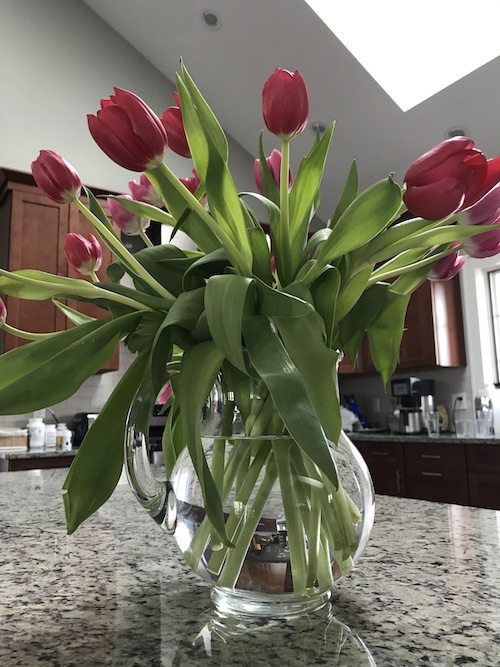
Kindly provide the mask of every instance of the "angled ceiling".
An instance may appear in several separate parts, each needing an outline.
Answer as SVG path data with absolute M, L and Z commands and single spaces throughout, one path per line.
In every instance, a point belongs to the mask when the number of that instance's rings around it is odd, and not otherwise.
M 322 190 L 321 218 L 326 219 L 331 213 L 352 159 L 357 159 L 361 186 L 365 187 L 394 170 L 400 183 L 407 168 L 416 157 L 446 137 L 446 132 L 449 127 L 463 126 L 489 156 L 500 154 L 498 111 L 500 104 L 500 57 L 495 59 L 404 113 L 303 0 L 210 0 L 202 2 L 193 0 L 86 0 L 86 4 L 128 41 L 168 78 L 174 82 L 179 58 L 183 59 L 225 128 L 251 154 L 256 155 L 258 134 L 263 127 L 260 96 L 263 83 L 276 66 L 301 70 L 308 85 L 311 102 L 311 120 L 326 123 L 337 120 L 332 149 Z M 295 163 L 308 149 L 314 135 L 307 130 L 292 146 L 292 158 Z M 218 14 L 222 23 L 218 30 L 208 30 L 202 19 L 202 11 L 208 9 Z M 422 49 L 439 51 L 431 27 L 421 35 Z M 405 49 L 400 46 L 391 54 L 394 62 L 404 73 Z M 472 48 L 478 34 L 467 47 L 467 31 L 457 35 L 456 49 Z M 278 144 L 268 134 L 265 138 L 268 151 Z

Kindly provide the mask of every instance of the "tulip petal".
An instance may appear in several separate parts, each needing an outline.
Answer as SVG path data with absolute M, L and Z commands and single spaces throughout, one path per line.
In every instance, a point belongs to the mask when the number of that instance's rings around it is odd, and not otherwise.
M 463 183 L 453 178 L 445 178 L 427 185 L 408 187 L 402 199 L 410 212 L 427 220 L 438 220 L 447 216 L 458 210 L 462 204 L 465 196 L 464 187 Z

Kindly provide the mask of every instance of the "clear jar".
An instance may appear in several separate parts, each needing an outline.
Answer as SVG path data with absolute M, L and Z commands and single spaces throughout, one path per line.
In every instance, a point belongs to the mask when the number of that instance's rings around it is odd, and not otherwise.
M 41 418 L 30 418 L 27 425 L 28 433 L 29 445 L 29 449 L 32 450 L 43 449 L 44 445 L 45 435 L 45 424 Z
M 47 424 L 45 427 L 44 448 L 49 449 L 54 449 L 56 446 L 56 424 Z

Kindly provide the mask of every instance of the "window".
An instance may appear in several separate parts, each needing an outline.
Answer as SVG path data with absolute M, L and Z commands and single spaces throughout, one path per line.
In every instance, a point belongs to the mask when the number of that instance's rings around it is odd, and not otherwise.
M 492 337 L 495 366 L 495 386 L 500 388 L 500 269 L 488 271 L 488 281 L 490 304 L 490 309 L 492 321 Z

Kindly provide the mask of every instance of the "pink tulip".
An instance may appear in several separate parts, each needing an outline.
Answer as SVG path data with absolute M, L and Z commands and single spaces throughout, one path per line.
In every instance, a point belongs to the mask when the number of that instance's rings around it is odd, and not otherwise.
M 464 251 L 470 256 L 480 258 L 494 256 L 500 252 L 500 183 L 499 183 L 483 196 L 480 200 L 470 207 L 458 213 L 457 218 L 459 224 L 482 226 L 487 225 L 498 225 L 499 229 L 481 233 L 463 240 Z
M 406 173 L 404 180 L 406 188 L 403 198 L 408 209 L 414 214 L 429 220 L 438 220 L 475 203 L 500 181 L 500 165 L 499 158 L 487 161 L 482 152 L 474 148 L 473 140 L 466 137 L 455 137 L 439 144 L 416 160 Z
M 176 106 L 171 106 L 164 111 L 162 116 L 161 121 L 166 131 L 170 148 L 178 154 L 184 157 L 190 157 L 190 151 L 186 136 L 182 119 L 182 115 L 180 107 Z
M 467 260 L 466 256 L 459 254 L 459 250 L 440 259 L 434 266 L 428 276 L 428 279 L 432 281 L 446 281 L 451 279 L 456 276 Z M 456 242 L 454 245 L 458 245 Z
M 478 234 L 463 241 L 464 251 L 470 256 L 476 258 L 484 258 L 493 256 L 500 253 L 500 224 L 499 229 Z
M 31 166 L 32 174 L 39 188 L 51 199 L 59 203 L 72 202 L 80 196 L 81 188 L 81 181 L 79 176 L 75 169 L 58 153 L 50 150 L 41 150 L 37 159 L 33 161 Z
M 192 177 L 183 178 L 179 178 L 180 182 L 194 195 L 196 191 L 200 184 L 200 179 L 196 170 L 194 168 Z
M 270 132 L 285 140 L 289 139 L 303 131 L 307 125 L 309 110 L 309 102 L 307 89 L 304 79 L 297 69 L 294 73 L 278 67 L 270 76 L 264 85 L 262 93 L 262 110 L 265 123 Z
M 134 200 L 144 202 L 160 208 L 164 206 L 163 200 L 145 174 L 141 174 L 138 184 L 135 180 L 129 181 L 129 188 L 131 195 Z
M 4 325 L 6 321 L 7 317 L 7 311 L 6 306 L 3 300 L 0 297 L 0 327 Z
M 279 188 L 280 182 L 280 173 L 282 156 L 280 150 L 274 149 L 271 154 L 265 159 L 270 169 L 274 181 Z M 260 161 L 261 160 L 257 159 L 254 162 L 254 174 L 256 185 L 260 193 L 263 194 L 262 173 Z M 291 170 L 289 168 L 289 175 L 288 179 L 289 187 L 292 185 L 293 179 Z
M 168 146 L 167 134 L 159 118 L 140 97 L 126 90 L 119 88 L 114 88 L 115 93 L 109 99 L 101 100 L 101 108 L 96 115 L 87 115 L 90 132 L 96 142 L 105 153 L 115 162 L 126 169 L 139 172 L 156 167 L 162 162 L 164 153 Z
M 166 383 L 166 384 L 161 391 L 156 400 L 156 404 L 163 404 L 167 403 L 173 394 L 172 386 L 170 381 Z
M 107 201 L 112 220 L 125 235 L 132 236 L 140 235 L 140 232 L 148 228 L 150 224 L 150 220 L 134 214 L 128 211 L 117 201 L 109 197 Z M 132 200 L 132 196 L 124 194 L 122 197 L 127 199 Z
M 83 235 L 75 233 L 69 233 L 66 237 L 64 245 L 64 251 L 68 262 L 75 270 L 84 275 L 90 275 L 95 272 L 100 268 L 102 261 L 102 250 L 99 242 L 95 236 L 90 233 L 87 240 Z

